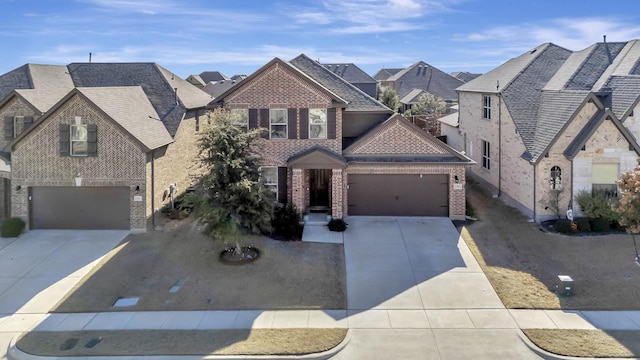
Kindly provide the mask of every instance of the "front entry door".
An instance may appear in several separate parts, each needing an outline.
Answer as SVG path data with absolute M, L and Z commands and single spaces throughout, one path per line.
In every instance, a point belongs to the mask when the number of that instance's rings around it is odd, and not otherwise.
M 330 190 L 329 187 L 332 174 L 332 169 L 310 169 L 310 205 L 311 209 L 321 209 L 323 208 L 328 209 L 330 204 L 329 197 Z

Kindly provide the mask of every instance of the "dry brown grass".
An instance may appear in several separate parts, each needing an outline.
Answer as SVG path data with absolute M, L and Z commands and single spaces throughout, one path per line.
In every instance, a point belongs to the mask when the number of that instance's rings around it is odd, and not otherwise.
M 460 228 L 461 234 L 500 298 L 507 308 L 591 310 L 640 310 L 640 270 L 634 260 L 635 252 L 632 240 L 628 235 L 618 234 L 591 236 L 571 236 L 542 232 L 536 223 L 531 223 L 518 211 L 489 196 L 476 185 L 467 186 L 468 199 L 476 211 L 479 219 Z M 560 329 L 532 329 L 523 331 L 537 346 L 553 353 L 570 356 L 603 357 L 640 357 L 640 332 Z M 557 276 L 562 274 L 570 275 L 575 281 L 575 295 L 570 297 L 558 297 L 554 292 Z
M 322 352 L 333 348 L 343 341 L 347 333 L 347 329 L 253 329 L 251 330 L 154 330 L 38 332 L 26 333 L 17 343 L 17 347 L 22 351 L 30 354 L 52 356 L 83 356 L 188 355 L 298 355 Z M 77 339 L 77 344 L 69 350 L 63 350 L 63 346 L 68 339 Z M 100 339 L 99 343 L 92 347 L 84 347 L 93 339 Z

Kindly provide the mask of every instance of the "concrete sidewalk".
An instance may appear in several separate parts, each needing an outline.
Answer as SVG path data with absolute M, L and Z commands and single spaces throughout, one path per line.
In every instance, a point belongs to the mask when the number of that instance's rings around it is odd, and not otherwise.
M 48 309 L 58 300 L 41 296 L 27 302 L 34 311 L 19 310 L 0 318 L 0 341 L 3 333 L 14 338 L 24 331 L 118 330 L 159 329 L 192 329 L 343 328 L 349 328 L 348 343 L 334 352 L 322 354 L 318 358 L 350 359 L 428 358 L 439 359 L 540 359 L 561 358 L 533 349 L 533 345 L 523 336 L 521 329 L 539 328 L 568 329 L 640 330 L 640 311 L 579 311 L 506 309 L 499 299 L 464 242 L 448 219 L 438 218 L 377 218 L 356 217 L 348 219 L 349 229 L 343 233 L 331 233 L 323 226 L 316 226 L 311 233 L 314 241 L 343 242 L 347 274 L 348 310 L 224 311 L 117 312 L 99 313 L 47 314 Z M 9 354 L 15 359 L 38 359 L 13 348 Z M 90 266 L 97 257 L 93 253 L 83 261 L 78 259 L 76 267 L 84 263 Z M 52 262 L 43 257 L 34 267 Z M 0 261 L 8 245 L 0 250 Z M 34 270 L 23 269 L 27 275 Z M 116 239 L 106 240 L 104 246 Z

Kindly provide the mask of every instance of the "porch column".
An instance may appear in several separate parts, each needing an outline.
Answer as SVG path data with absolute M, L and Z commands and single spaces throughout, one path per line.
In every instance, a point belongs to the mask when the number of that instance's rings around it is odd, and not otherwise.
M 343 169 L 332 169 L 331 188 L 332 193 L 331 200 L 332 198 L 331 210 L 332 210 L 331 214 L 333 218 L 343 218 L 344 214 L 343 209 Z
M 298 168 L 294 168 L 292 171 L 292 201 L 293 205 L 297 208 L 300 213 L 304 213 L 305 210 L 304 205 L 304 193 L 305 195 L 303 169 Z

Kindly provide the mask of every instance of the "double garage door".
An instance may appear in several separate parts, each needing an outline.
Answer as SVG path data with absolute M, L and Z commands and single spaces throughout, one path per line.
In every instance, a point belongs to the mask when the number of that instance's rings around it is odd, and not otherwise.
M 30 224 L 30 229 L 130 229 L 130 191 L 128 187 L 31 187 L 29 192 Z
M 400 216 L 449 216 L 448 181 L 448 175 L 388 174 L 349 174 L 348 179 L 348 209 L 349 215 Z

